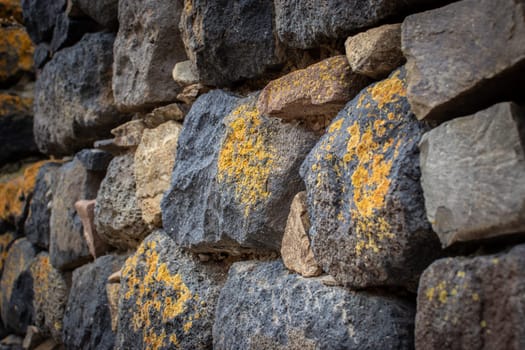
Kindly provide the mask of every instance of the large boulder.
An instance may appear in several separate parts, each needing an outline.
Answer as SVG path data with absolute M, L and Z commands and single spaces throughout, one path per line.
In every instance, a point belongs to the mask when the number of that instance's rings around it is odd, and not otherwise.
M 221 349 L 405 349 L 411 349 L 413 345 L 414 306 L 408 302 L 398 299 L 365 292 L 355 292 L 339 287 L 327 287 L 317 278 L 307 279 L 288 272 L 280 261 L 268 262 L 252 262 L 238 262 L 231 267 L 227 281 L 221 293 L 217 307 L 213 333 L 214 348 Z
M 30 38 L 23 26 L 15 22 L 2 21 L 0 24 L 0 51 L 2 58 L 0 61 L 0 87 L 4 87 L 12 83 L 16 83 L 23 73 L 27 73 L 31 72 L 33 63 L 33 54 L 34 48 Z
M 419 154 L 418 143 L 423 133 L 429 129 L 426 123 L 417 121 L 411 112 L 406 96 L 406 77 L 404 69 L 398 69 L 388 78 L 365 89 L 341 111 L 328 128 L 326 133 L 309 155 L 302 166 L 301 173 L 306 184 L 310 217 L 312 226 L 309 232 L 315 257 L 325 271 L 347 286 L 359 288 L 378 286 L 403 286 L 412 290 L 416 288 L 419 275 L 440 252 L 438 242 L 426 218 L 423 195 L 420 183 Z
M 114 31 L 118 28 L 118 8 L 119 0 L 72 0 L 72 3 L 79 8 L 82 12 L 90 17 L 98 23 L 104 27 Z
M 50 42 L 52 38 L 53 32 L 56 22 L 58 16 L 65 11 L 67 2 L 67 0 L 57 0 L 53 1 L 43 0 L 22 0 L 23 20 L 28 33 L 34 43 L 37 44 L 44 42 Z
M 174 101 L 181 87 L 171 78 L 171 71 L 175 63 L 186 60 L 186 55 L 178 26 L 180 16 L 183 9 L 183 0 L 120 0 L 118 10 L 119 28 L 114 47 L 114 53 L 115 57 L 114 66 L 113 87 L 115 100 L 120 109 L 127 110 L 143 110 Z
M 402 47 L 407 60 L 408 82 L 408 98 L 414 112 L 419 119 L 437 119 L 442 120 L 472 113 L 513 96 L 523 96 L 520 88 L 525 82 L 525 4 L 519 0 L 463 0 L 435 10 L 416 14 L 406 18 L 402 26 Z
M 221 91 L 217 90 L 200 97 L 193 105 L 185 120 L 184 127 L 179 138 L 179 144 L 170 187 L 162 201 L 162 221 L 167 233 L 180 244 L 196 251 L 226 251 L 236 255 L 244 249 L 267 251 L 279 251 L 291 201 L 295 194 L 304 188 L 298 173 L 300 164 L 317 139 L 312 133 L 291 124 L 284 124 L 279 119 L 262 116 L 256 108 L 256 96 L 241 99 Z
M 41 151 L 48 154 L 62 155 L 69 154 L 84 147 L 88 147 L 96 140 L 107 136 L 112 128 L 120 124 L 126 117 L 119 114 L 115 106 L 111 87 L 114 35 L 109 33 L 86 34 L 78 43 L 55 54 L 52 59 L 43 69 L 37 80 L 35 88 L 34 117 L 34 131 L 36 143 Z
M 222 284 L 226 278 L 226 268 L 215 262 L 203 263 L 188 253 L 183 252 L 164 231 L 156 231 L 144 241 L 133 256 L 128 259 L 122 271 L 116 349 L 146 348 L 150 346 L 159 349 L 209 349 L 212 345 L 212 329 L 216 304 Z
M 515 350 L 522 349 L 525 341 L 525 245 L 518 245 L 508 251 L 493 255 L 464 258 L 449 258 L 436 261 L 422 275 L 419 287 L 415 334 L 416 340 L 416 348 L 433 350 L 434 349 L 504 349 Z

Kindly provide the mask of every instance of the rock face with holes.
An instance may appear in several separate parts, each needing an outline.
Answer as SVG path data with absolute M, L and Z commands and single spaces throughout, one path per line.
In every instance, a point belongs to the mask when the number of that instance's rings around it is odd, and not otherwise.
M 309 212 L 313 225 L 309 232 L 315 257 L 325 270 L 346 286 L 361 288 L 376 286 L 402 286 L 414 290 L 420 274 L 429 263 L 438 256 L 440 250 L 437 240 L 426 218 L 423 195 L 419 181 L 420 175 L 418 142 L 428 127 L 425 123 L 417 121 L 411 112 L 406 96 L 406 78 L 404 69 L 399 69 L 388 78 L 365 89 L 340 112 L 302 165 L 301 172 L 307 187 Z
M 212 347 L 212 328 L 216 302 L 222 285 L 226 277 L 227 268 L 215 262 L 202 263 L 188 253 L 183 252 L 163 231 L 156 231 L 145 239 L 134 255 L 127 260 L 122 270 L 116 349 L 145 348 L 208 349 Z
M 243 250 L 279 251 L 289 208 L 294 195 L 304 188 L 297 169 L 317 138 L 312 133 L 290 124 L 284 124 L 279 120 L 261 115 L 256 106 L 256 96 L 241 99 L 221 91 L 212 91 L 197 100 L 186 117 L 184 127 L 179 138 L 179 145 L 185 145 L 178 149 L 170 187 L 162 201 L 162 219 L 167 232 L 180 244 L 197 252 L 224 251 L 239 255 Z
M 494 348 L 511 349 L 523 349 L 525 334 L 525 328 L 523 320 L 525 309 L 524 297 L 525 293 L 525 245 L 518 245 L 508 251 L 499 254 L 467 258 L 458 257 L 439 260 L 434 263 L 423 273 L 419 287 L 415 337 L 416 337 L 416 348 L 435 349 L 459 349 L 467 347 L 471 349 L 490 349 Z

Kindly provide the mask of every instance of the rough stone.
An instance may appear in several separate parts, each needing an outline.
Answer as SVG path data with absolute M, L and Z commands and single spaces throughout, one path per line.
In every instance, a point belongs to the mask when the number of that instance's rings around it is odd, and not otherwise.
M 401 24 L 390 24 L 370 29 L 365 32 L 350 37 L 346 40 L 345 45 L 346 56 L 352 70 L 357 73 L 365 75 L 373 79 L 381 79 L 387 76 L 398 67 L 405 63 L 405 58 L 401 49 Z
M 115 137 L 113 141 L 117 147 L 126 148 L 134 148 L 138 146 L 140 142 L 145 126 L 144 122 L 140 119 L 136 119 L 125 123 L 111 130 L 111 132 Z
M 19 23 L 22 23 L 22 13 L 21 2 L 18 0 L 0 0 L 0 18 L 8 19 L 8 18 L 12 17 L 16 19 Z
M 300 192 L 295 196 L 291 206 L 290 212 L 284 234 L 281 247 L 281 253 L 283 262 L 287 268 L 306 277 L 311 277 L 320 275 L 322 271 L 316 261 L 311 248 L 308 232 L 310 228 L 310 221 L 307 210 L 306 196 L 306 192 Z
M 215 86 L 226 86 L 241 80 L 259 78 L 268 72 L 283 64 L 286 59 L 274 33 L 273 16 L 273 2 L 264 0 L 229 1 L 213 0 L 187 0 L 185 4 L 180 23 L 181 32 L 188 55 L 193 64 L 202 83 Z
M 96 149 L 84 149 L 76 154 L 76 158 L 82 163 L 86 170 L 93 171 L 98 171 L 105 172 L 109 164 L 113 157 L 111 153 Z
M 417 121 L 411 111 L 406 96 L 406 73 L 404 69 L 398 69 L 388 78 L 369 87 L 348 103 L 328 128 L 327 132 L 308 156 L 300 169 L 307 188 L 309 212 L 312 226 L 309 232 L 314 254 L 323 269 L 345 286 L 360 288 L 379 286 L 400 286 L 415 290 L 420 273 L 440 254 L 439 243 L 426 218 L 423 195 L 420 183 L 419 154 L 418 143 L 423 133 L 429 129 L 426 123 Z
M 199 79 L 198 75 L 195 71 L 193 64 L 190 60 L 180 62 L 176 63 L 173 69 L 172 74 L 173 79 L 181 86 L 185 86 L 198 83 Z
M 210 88 L 202 84 L 198 83 L 199 84 L 195 84 L 189 85 L 183 88 L 182 92 L 177 95 L 177 99 L 187 104 L 191 104 L 201 95 L 208 92 Z
M 83 229 L 81 221 L 75 209 L 74 205 L 78 200 L 95 198 L 104 174 L 99 172 L 93 172 L 87 171 L 79 160 L 75 157 L 72 161 L 65 164 L 60 168 L 58 179 L 53 199 L 52 206 L 50 224 L 50 258 L 52 265 L 60 270 L 69 270 L 88 262 L 91 258 L 89 250 L 83 235 Z
M 50 60 L 51 56 L 51 50 L 48 43 L 42 43 L 37 45 L 36 47 L 33 56 L 33 63 L 35 68 L 41 68 Z
M 23 13 L 23 21 L 29 35 L 35 44 L 39 44 L 43 42 L 50 42 L 52 38 L 54 28 L 58 16 L 65 11 L 67 0 L 57 0 L 51 2 L 47 0 L 23 0 L 21 1 Z
M 31 243 L 24 238 L 21 238 L 14 242 L 10 248 L 6 259 L 0 285 L 1 290 L 0 309 L 3 323 L 8 329 L 17 334 L 24 334 L 28 325 L 32 324 L 33 320 L 33 284 L 30 276 L 29 269 L 30 264 L 37 252 Z
M 441 259 L 432 264 L 422 275 L 419 287 L 415 337 L 416 337 L 416 348 L 433 349 L 522 349 L 525 343 L 525 324 L 523 320 L 525 312 L 525 245 L 518 245 L 506 252 L 492 255 L 464 258 L 462 257 Z
M 73 0 L 72 3 L 79 8 L 82 12 L 90 17 L 98 23 L 104 27 L 112 31 L 116 31 L 118 28 L 118 0 Z
M 57 342 L 53 339 L 48 339 L 42 343 L 35 348 L 34 350 L 64 350 L 64 349 L 63 345 L 59 342 Z
M 290 124 L 284 124 L 278 119 L 265 117 L 258 112 L 256 106 L 256 95 L 242 100 L 217 89 L 200 97 L 193 105 L 185 120 L 184 126 L 179 138 L 179 145 L 185 145 L 178 148 L 170 188 L 166 193 L 161 204 L 163 225 L 170 236 L 183 246 L 198 252 L 226 251 L 232 254 L 240 254 L 242 250 L 279 251 L 288 213 L 293 196 L 304 188 L 298 173 L 300 164 L 317 139 L 313 133 Z
M 120 288 L 120 283 L 106 283 L 106 292 L 110 311 L 111 321 L 111 328 L 114 333 L 116 333 L 118 328 L 118 307 Z
M 504 102 L 470 116 L 455 119 L 445 123 L 425 134 L 420 142 L 422 177 L 421 181 L 424 192 L 427 216 L 444 247 L 459 241 L 469 241 L 525 231 L 525 208 L 522 200 L 525 196 L 525 180 L 522 175 L 525 171 L 525 151 L 523 147 L 525 140 L 525 109 L 512 103 Z
M 353 73 L 345 56 L 340 55 L 324 60 L 305 69 L 296 71 L 271 82 L 264 88 L 259 96 L 257 107 L 261 114 L 267 114 L 285 119 L 313 119 L 327 116 L 333 118 L 344 106 L 350 100 L 363 88 L 371 82 L 369 78 Z
M 94 222 L 94 211 L 96 200 L 82 200 L 75 202 L 75 208 L 82 222 L 84 236 L 89 250 L 91 254 L 95 259 L 99 256 L 104 255 L 109 249 L 109 245 L 105 241 L 101 239 L 96 230 Z
M 115 341 L 115 334 L 111 328 L 111 318 L 106 291 L 106 284 L 108 276 L 120 269 L 125 260 L 126 256 L 118 256 L 108 255 L 99 258 L 94 262 L 76 269 L 73 273 L 72 285 L 64 316 L 63 342 L 67 349 L 76 350 L 86 350 L 95 349 L 100 350 L 113 349 Z
M 22 348 L 25 350 L 32 350 L 42 343 L 44 339 L 42 334 L 39 329 L 35 326 L 30 325 L 32 326 L 28 326 L 25 336 L 22 343 Z
M 148 129 L 144 130 L 141 141 L 135 153 L 134 164 L 134 171 L 136 183 L 136 194 L 141 210 L 143 220 L 149 225 L 158 227 L 162 226 L 161 213 L 161 202 L 163 194 L 169 188 L 171 175 L 175 161 L 178 140 L 182 125 L 173 121 L 169 121 L 153 129 Z
M 43 249 L 49 249 L 50 233 L 51 204 L 59 172 L 60 163 L 50 162 L 44 165 L 39 169 L 34 190 L 29 207 L 29 212 L 24 227 L 24 234 L 31 243 Z
M 58 15 L 54 29 L 52 39 L 50 43 L 50 48 L 53 53 L 55 53 L 64 48 L 72 45 L 79 41 L 87 32 L 95 32 L 101 29 L 98 24 L 88 19 L 74 19 L 70 17 L 64 12 Z
M 170 73 L 176 63 L 187 59 L 178 26 L 178 19 L 182 11 L 183 4 L 181 0 L 172 1 L 168 0 L 155 1 L 151 0 L 120 0 L 118 12 L 120 25 L 114 47 L 115 55 L 113 85 L 115 100 L 119 107 L 124 110 L 143 110 L 174 101 L 181 87 L 172 78 Z
M 18 236 L 14 233 L 10 232 L 2 232 L 0 235 L 0 274 L 3 270 L 4 264 L 8 254 L 9 249 L 17 237 Z M 0 276 L 1 278 L 1 273 Z
M 185 116 L 187 113 L 187 107 L 177 103 L 174 103 L 154 109 L 151 113 L 149 113 L 144 117 L 143 122 L 147 128 L 154 128 L 162 124 L 171 120 L 181 122 L 183 121 Z
M 212 327 L 214 319 L 215 307 L 221 287 L 226 277 L 226 268 L 215 262 L 204 264 L 190 254 L 184 252 L 162 231 L 157 231 L 144 240 L 135 254 L 127 260 L 122 272 L 117 341 L 115 349 L 145 348 L 172 349 L 208 349 L 212 347 Z
M 213 333 L 214 348 L 223 349 L 411 349 L 413 345 L 414 306 L 410 303 L 399 299 L 363 292 L 354 292 L 338 287 L 327 287 L 316 278 L 307 279 L 288 272 L 280 261 L 260 263 L 262 262 L 236 262 L 230 270 L 227 282 L 222 290 L 217 307 Z
M 34 48 L 30 39 L 24 27 L 16 22 L 0 22 L 0 53 L 3 57 L 0 61 L 0 87 L 6 86 L 17 82 L 21 75 L 25 73 L 31 72 L 33 63 L 33 56 Z
M 34 122 L 34 131 L 36 142 L 42 152 L 48 154 L 63 155 L 70 154 L 79 149 L 92 146 L 93 141 L 109 135 L 109 130 L 123 122 L 128 117 L 117 113 L 114 103 L 111 85 L 114 35 L 109 33 L 98 33 L 96 34 L 87 34 L 74 46 L 60 50 L 44 67 L 35 85 Z
M 442 120 L 473 113 L 501 101 L 508 100 L 517 95 L 522 96 L 521 88 L 525 82 L 525 4 L 518 0 L 493 1 L 489 0 L 463 0 L 438 9 L 413 15 L 406 18 L 402 26 L 402 47 L 407 60 L 408 88 L 407 96 L 414 112 L 419 119 L 435 119 Z
M 134 173 L 134 155 L 131 153 L 114 157 L 108 168 L 106 176 L 102 182 L 96 198 L 95 213 L 95 227 L 100 237 L 110 244 L 118 248 L 126 249 L 136 247 L 148 233 L 148 227 L 142 218 L 142 214 L 136 194 L 136 185 Z

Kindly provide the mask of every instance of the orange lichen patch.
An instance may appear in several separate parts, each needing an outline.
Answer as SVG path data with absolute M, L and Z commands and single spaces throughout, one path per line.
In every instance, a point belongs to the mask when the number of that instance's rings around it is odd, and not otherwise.
M 18 240 L 11 246 L 10 251 L 14 252 L 8 257 L 9 261 L 6 261 L 7 263 L 6 267 L 2 273 L 2 278 L 0 288 L 2 291 L 2 303 L 11 299 L 11 296 L 15 282 L 15 281 L 19 276 L 21 272 L 27 269 L 29 262 L 26 260 L 24 255 L 20 248 L 16 246 L 24 243 L 24 240 Z M 5 304 L 1 307 L 8 307 Z
M 0 54 L 0 81 L 3 81 L 18 73 L 20 71 L 31 71 L 33 64 L 33 56 L 34 48 L 32 42 L 23 26 L 19 25 L 14 25 L 10 26 L 0 26 Z
M 268 198 L 270 194 L 267 189 L 267 183 L 274 160 L 274 151 L 267 140 L 262 125 L 261 117 L 256 107 L 251 102 L 235 108 L 225 120 L 230 121 L 229 129 L 218 158 L 218 179 L 220 183 L 232 185 L 235 189 L 235 199 L 245 207 L 244 215 L 248 216 L 251 210 L 260 202 Z
M 17 0 L 0 0 L 0 18 L 5 19 L 10 19 L 8 18 L 13 17 L 20 23 L 22 23 L 22 14 L 21 1 Z
M 333 123 L 328 127 L 328 132 L 331 133 L 332 133 L 336 131 L 340 130 L 341 127 L 344 121 L 344 119 L 342 118 Z
M 9 246 L 14 239 L 15 238 L 13 234 L 11 233 L 5 233 L 1 235 L 0 236 L 0 272 L 2 271 L 5 260 L 6 260 Z
M 28 98 L 22 98 L 14 94 L 0 93 L 0 117 L 3 116 L 15 114 L 21 114 L 30 113 L 32 106 L 32 99 Z
M 399 70 L 388 78 L 374 85 L 367 89 L 368 93 L 371 95 L 372 99 L 376 102 L 379 109 L 383 109 L 387 103 L 394 103 L 399 102 L 400 99 L 406 97 L 406 87 L 403 81 L 399 78 L 400 72 Z

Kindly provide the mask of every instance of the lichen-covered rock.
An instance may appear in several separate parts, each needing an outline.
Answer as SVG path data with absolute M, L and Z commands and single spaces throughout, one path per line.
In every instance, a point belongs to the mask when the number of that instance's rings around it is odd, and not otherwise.
M 467 258 L 449 258 L 436 261 L 422 275 L 419 287 L 415 337 L 416 337 L 416 348 L 423 349 L 508 349 L 512 350 L 522 349 L 525 343 L 525 245 L 514 246 L 510 251 L 492 255 Z
M 186 55 L 178 26 L 178 22 L 183 6 L 182 0 L 120 0 L 118 12 L 119 20 L 119 28 L 114 47 L 115 58 L 114 67 L 113 86 L 115 101 L 121 110 L 141 110 L 168 103 L 175 100 L 180 87 L 171 77 L 171 71 L 175 63 L 186 60 Z
M 411 349 L 413 345 L 413 326 L 414 308 L 409 302 L 364 292 L 354 292 L 338 287 L 327 287 L 317 278 L 306 279 L 296 274 L 289 273 L 280 261 L 273 262 L 242 262 L 234 264 L 230 270 L 227 282 L 222 290 L 217 307 L 213 336 L 215 349 Z
M 90 17 L 98 23 L 104 27 L 114 31 L 118 28 L 118 0 L 72 0 L 72 3 L 79 8 L 82 12 Z
M 3 271 L 3 267 L 8 254 L 9 249 L 17 237 L 18 236 L 14 233 L 10 232 L 2 232 L 0 235 L 0 278 L 1 276 L 1 272 Z
M 257 106 L 260 113 L 287 119 L 313 119 L 321 117 L 328 117 L 333 118 L 344 106 L 350 100 L 363 88 L 372 81 L 368 78 L 354 73 L 351 69 L 345 56 L 340 55 L 326 59 L 321 62 L 291 73 L 271 82 L 264 88 L 259 96 Z
M 36 256 L 37 252 L 33 245 L 24 238 L 16 240 L 9 249 L 5 263 L 0 284 L 0 308 L 3 324 L 13 332 L 20 334 L 24 334 L 28 325 L 32 324 L 33 320 L 33 282 L 29 270 L 32 259 Z
M 73 271 L 72 284 L 63 320 L 63 342 L 67 349 L 76 350 L 106 350 L 113 349 L 115 341 L 115 334 L 111 328 L 111 318 L 106 291 L 107 280 L 110 275 L 121 268 L 126 256 L 107 255 L 99 258 L 92 263 L 83 266 Z
M 180 244 L 196 251 L 226 251 L 237 255 L 242 249 L 274 251 L 279 250 L 291 202 L 295 194 L 304 188 L 298 173 L 300 164 L 317 139 L 312 133 L 291 124 L 283 124 L 280 120 L 261 115 L 256 108 L 256 96 L 240 99 L 221 91 L 217 90 L 202 96 L 193 105 L 185 120 L 185 124 L 180 136 L 178 149 L 170 187 L 162 201 L 162 220 L 168 234 Z
M 123 155 L 114 157 L 109 166 L 105 177 L 96 196 L 95 215 L 95 226 L 98 234 L 103 240 L 116 247 L 124 249 L 133 248 L 139 245 L 141 241 L 148 233 L 148 227 L 143 220 L 139 203 L 136 194 L 136 185 L 134 173 L 134 157 L 133 153 L 128 153 Z
M 58 16 L 65 11 L 67 0 L 56 0 L 52 1 L 44 0 L 23 0 L 21 1 L 23 13 L 23 21 L 29 35 L 34 43 L 37 44 L 44 42 L 50 42 L 52 38 L 53 32 L 56 22 Z
M 422 177 L 421 181 L 424 192 L 427 215 L 443 246 L 449 246 L 455 242 L 474 240 L 514 233 L 521 233 L 525 231 L 525 208 L 522 201 L 525 196 L 525 152 L 522 145 L 525 141 L 525 131 L 523 124 L 525 117 L 525 110 L 514 103 L 504 102 L 470 116 L 455 119 L 445 123 L 425 134 L 420 142 Z
M 226 277 L 226 269 L 216 262 L 202 263 L 188 253 L 184 253 L 163 231 L 156 231 L 145 239 L 135 254 L 127 260 L 122 271 L 119 309 L 118 332 L 115 349 L 130 349 L 134 348 L 151 349 L 209 349 L 212 345 L 212 327 L 214 319 L 215 307 L 221 287 Z
M 16 22 L 12 23 L 8 22 L 1 22 L 0 25 L 0 86 L 5 86 L 16 82 L 24 72 L 30 72 L 32 69 L 34 47 L 24 27 Z
M 160 227 L 162 225 L 160 204 L 164 193 L 169 187 L 172 172 L 176 154 L 178 140 L 182 125 L 173 121 L 169 121 L 153 129 L 148 129 L 144 130 L 141 141 L 135 153 L 134 164 L 134 171 L 136 183 L 136 194 L 141 210 L 143 219 L 148 225 Z
M 91 258 L 87 245 L 83 236 L 83 229 L 81 221 L 75 209 L 74 205 L 78 200 L 95 198 L 104 174 L 100 172 L 87 171 L 79 160 L 75 157 L 72 161 L 65 164 L 60 168 L 56 187 L 53 197 L 50 224 L 50 258 L 52 265 L 60 270 L 65 270 L 72 269 L 89 261 Z
M 98 33 L 96 34 L 87 34 L 76 44 L 57 53 L 44 67 L 35 84 L 34 121 L 34 132 L 37 145 L 43 153 L 61 155 L 70 154 L 79 149 L 90 146 L 95 140 L 108 136 L 111 129 L 124 121 L 126 117 L 117 113 L 111 88 L 114 35 L 109 33 Z
M 407 95 L 413 111 L 419 119 L 437 119 L 442 120 L 472 113 L 513 96 L 521 96 L 521 90 L 517 87 L 525 84 L 525 4 L 519 0 L 463 0 L 435 10 L 416 14 L 406 18 L 402 26 L 402 49 L 407 58 L 408 88 Z
M 362 92 L 343 109 L 328 128 L 326 133 L 309 155 L 302 166 L 301 173 L 306 183 L 309 209 L 312 227 L 309 232 L 315 257 L 323 269 L 344 285 L 359 288 L 384 285 L 399 286 L 415 289 L 419 275 L 440 251 L 438 242 L 426 218 L 423 195 L 419 181 L 420 175 L 418 142 L 428 127 L 425 123 L 417 121 L 411 112 L 406 96 L 405 69 L 399 69 L 388 78 L 371 86 Z
M 357 73 L 365 75 L 373 79 L 380 79 L 385 77 L 394 70 L 406 61 L 401 50 L 401 24 L 390 24 L 367 30 L 367 31 L 348 38 L 345 43 L 346 56 L 352 70 Z
M 186 0 L 180 24 L 184 42 L 189 58 L 194 64 L 201 82 L 216 86 L 225 86 L 241 80 L 259 78 L 264 74 L 285 62 L 283 50 L 274 34 L 273 13 L 273 2 L 265 0 L 228 1 L 212 0 Z
M 18 0 L 0 0 L 0 18 L 9 19 L 7 18 L 13 17 L 20 23 L 22 23 L 22 11 L 21 2 Z

